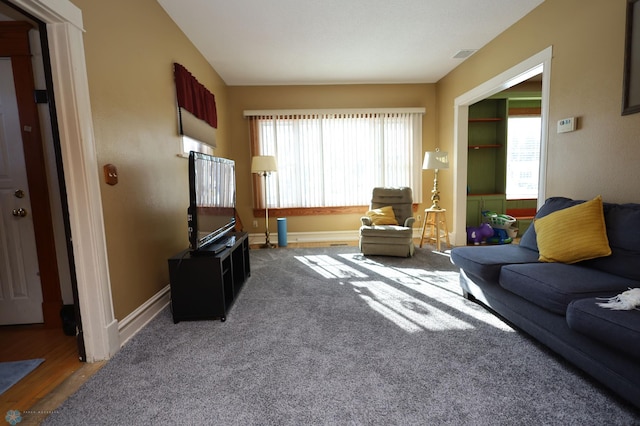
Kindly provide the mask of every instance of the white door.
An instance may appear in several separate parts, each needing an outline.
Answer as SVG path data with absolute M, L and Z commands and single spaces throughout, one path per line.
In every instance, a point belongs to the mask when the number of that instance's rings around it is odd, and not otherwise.
M 38 323 L 43 323 L 42 304 L 42 292 L 39 274 L 34 231 L 21 135 L 11 62 L 10 58 L 0 58 L 0 260 L 2 264 L 0 268 L 0 325 Z

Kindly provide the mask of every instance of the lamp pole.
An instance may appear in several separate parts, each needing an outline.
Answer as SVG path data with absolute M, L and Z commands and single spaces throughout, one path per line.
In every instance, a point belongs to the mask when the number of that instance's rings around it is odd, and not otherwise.
M 264 244 L 260 248 L 274 248 L 274 246 L 270 243 L 269 238 L 269 226 L 268 203 L 268 191 L 267 178 L 268 172 L 264 170 L 263 175 L 264 179 L 265 207 L 265 228 L 266 226 L 265 235 L 266 239 Z
M 434 169 L 434 185 L 432 191 L 432 195 L 431 199 L 433 204 L 430 208 L 430 209 L 437 210 L 441 210 L 439 203 L 440 198 L 439 194 L 438 183 L 438 169 Z

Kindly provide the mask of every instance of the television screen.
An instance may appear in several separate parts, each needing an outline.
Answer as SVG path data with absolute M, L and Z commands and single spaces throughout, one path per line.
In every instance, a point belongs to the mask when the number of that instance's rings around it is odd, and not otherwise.
M 189 240 L 191 250 L 197 250 L 214 243 L 235 227 L 235 195 L 236 191 L 235 172 L 235 161 L 191 151 L 189 157 L 189 196 L 190 202 L 188 212 Z

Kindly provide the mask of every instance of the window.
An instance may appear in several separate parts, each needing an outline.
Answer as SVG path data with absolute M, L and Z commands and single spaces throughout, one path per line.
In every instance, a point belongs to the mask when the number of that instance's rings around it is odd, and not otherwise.
M 374 112 L 370 111 L 350 112 L 299 112 L 283 114 L 275 112 L 265 115 L 251 115 L 252 155 L 273 155 L 277 157 L 278 171 L 267 179 L 269 208 L 308 208 L 369 205 L 374 186 L 410 186 L 413 191 L 414 202 L 421 202 L 422 117 L 424 109 L 413 109 L 409 111 Z M 256 208 L 263 208 L 262 191 L 259 187 L 255 198 Z M 263 183 L 256 180 L 258 187 Z
M 541 126 L 541 118 L 537 116 L 533 117 L 508 117 L 507 146 L 507 176 L 506 199 L 536 199 L 538 194 Z
M 180 156 L 188 158 L 190 151 L 194 151 L 211 155 L 214 155 L 214 147 L 210 145 L 195 139 L 193 139 L 185 135 L 183 135 L 180 140 L 181 148 L 181 152 Z

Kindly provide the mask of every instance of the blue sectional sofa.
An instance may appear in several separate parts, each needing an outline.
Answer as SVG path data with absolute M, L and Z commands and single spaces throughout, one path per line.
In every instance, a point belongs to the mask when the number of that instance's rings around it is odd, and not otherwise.
M 640 204 L 622 204 L 602 203 L 603 228 L 611 254 L 573 263 L 541 261 L 535 226 L 530 226 L 518 245 L 480 246 L 456 247 L 451 252 L 451 261 L 460 267 L 460 284 L 466 297 L 481 303 L 561 356 L 640 409 L 640 310 L 613 310 L 599 306 L 604 298 L 613 297 L 631 288 L 640 288 Z M 536 220 L 585 202 L 561 197 L 547 199 L 536 215 Z M 569 226 L 566 230 L 567 235 L 584 231 Z

